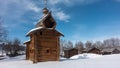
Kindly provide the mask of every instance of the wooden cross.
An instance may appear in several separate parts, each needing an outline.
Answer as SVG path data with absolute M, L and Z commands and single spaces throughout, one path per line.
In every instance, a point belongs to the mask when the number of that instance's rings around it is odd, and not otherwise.
M 44 0 L 44 4 L 46 8 L 47 5 L 47 0 Z

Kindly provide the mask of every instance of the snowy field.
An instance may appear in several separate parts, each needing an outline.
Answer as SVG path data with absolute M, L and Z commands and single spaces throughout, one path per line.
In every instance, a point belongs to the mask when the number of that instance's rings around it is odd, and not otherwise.
M 44 62 L 40 62 L 36 64 L 33 64 L 31 61 L 25 60 L 24 61 L 25 57 L 26 56 L 13 57 L 15 58 L 4 57 L 7 59 L 1 60 L 0 61 L 0 68 L 120 68 L 120 54 L 112 55 L 107 55 L 105 56 L 93 54 L 82 54 L 74 56 L 69 59 L 62 58 L 61 61 L 54 61 Z

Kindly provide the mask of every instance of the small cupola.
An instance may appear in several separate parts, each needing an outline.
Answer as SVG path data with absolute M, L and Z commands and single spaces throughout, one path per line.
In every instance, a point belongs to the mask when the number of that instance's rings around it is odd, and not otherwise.
M 47 8 L 43 8 L 43 14 L 46 15 L 49 11 Z

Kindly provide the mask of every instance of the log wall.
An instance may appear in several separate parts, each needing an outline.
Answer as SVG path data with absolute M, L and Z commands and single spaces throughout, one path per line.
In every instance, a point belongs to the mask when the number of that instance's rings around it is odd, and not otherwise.
M 27 54 L 29 58 L 29 60 L 31 60 L 35 62 L 48 61 L 55 61 L 59 60 L 59 54 L 60 50 L 59 45 L 59 37 L 60 37 L 57 32 L 56 32 L 53 30 L 40 30 L 34 33 L 34 34 L 29 37 L 31 37 L 31 41 L 29 45 L 29 54 Z

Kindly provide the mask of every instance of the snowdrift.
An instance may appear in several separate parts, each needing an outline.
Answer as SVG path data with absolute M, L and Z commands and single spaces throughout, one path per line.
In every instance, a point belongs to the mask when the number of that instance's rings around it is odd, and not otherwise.
M 77 59 L 88 59 L 101 57 L 103 56 L 101 55 L 89 53 L 86 53 L 77 55 L 71 57 L 70 59 L 74 59 L 72 60 Z

